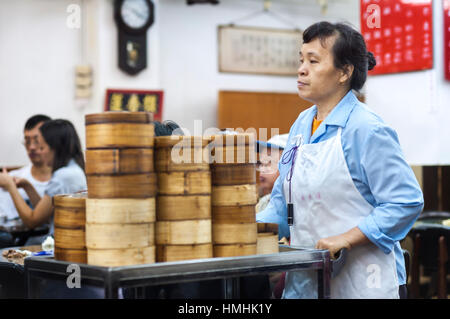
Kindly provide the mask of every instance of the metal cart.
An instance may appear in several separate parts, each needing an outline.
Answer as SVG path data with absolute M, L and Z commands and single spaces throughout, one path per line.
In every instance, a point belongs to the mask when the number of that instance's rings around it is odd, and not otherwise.
M 103 267 L 84 264 L 78 264 L 81 284 L 104 288 L 104 298 L 119 298 L 119 288 L 131 288 L 189 282 L 196 282 L 204 280 L 217 279 L 223 280 L 224 293 L 225 299 L 239 298 L 239 277 L 286 271 L 316 270 L 318 278 L 318 298 L 330 298 L 330 281 L 333 265 L 330 259 L 330 254 L 328 250 L 301 249 L 290 246 L 280 246 L 280 252 L 275 254 L 203 259 L 117 267 Z M 68 277 L 73 273 L 67 269 L 71 264 L 70 262 L 58 261 L 51 257 L 30 257 L 25 259 L 25 272 L 29 298 L 36 298 L 41 297 L 36 288 L 40 280 L 51 279 L 66 284 Z

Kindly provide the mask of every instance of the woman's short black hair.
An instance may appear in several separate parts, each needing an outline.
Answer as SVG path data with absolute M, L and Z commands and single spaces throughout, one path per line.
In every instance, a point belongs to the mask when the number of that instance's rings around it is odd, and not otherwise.
M 83 154 L 79 137 L 74 126 L 70 121 L 63 119 L 56 119 L 44 123 L 40 128 L 41 133 L 45 141 L 54 152 L 54 158 L 52 171 L 54 172 L 58 169 L 67 165 L 72 158 L 84 171 L 85 165 Z
M 325 40 L 332 36 L 336 36 L 336 40 L 332 49 L 333 53 L 335 67 L 341 69 L 347 65 L 353 65 L 354 68 L 350 83 L 350 88 L 354 90 L 359 91 L 363 86 L 367 77 L 367 71 L 373 69 L 376 64 L 376 61 L 372 53 L 367 51 L 366 45 L 363 36 L 356 30 L 347 24 L 339 23 L 334 24 L 326 21 L 322 21 L 314 24 L 307 28 L 303 33 L 303 42 L 308 43 L 318 38 L 324 46 Z
M 176 135 L 183 135 L 181 129 L 179 125 L 173 121 L 169 120 L 167 120 L 163 122 L 155 121 L 152 123 L 154 124 L 155 136 L 168 136 L 172 135 L 175 131 Z

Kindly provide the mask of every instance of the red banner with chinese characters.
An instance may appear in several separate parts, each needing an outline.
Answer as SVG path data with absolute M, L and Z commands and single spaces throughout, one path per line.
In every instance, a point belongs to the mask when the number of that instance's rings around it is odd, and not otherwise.
M 141 111 L 153 113 L 153 119 L 155 120 L 162 121 L 163 95 L 163 91 L 130 90 L 118 89 L 107 89 L 106 94 L 104 111 L 126 111 L 137 112 Z
M 450 80 L 450 0 L 443 0 L 444 10 L 444 55 L 445 61 L 444 63 L 445 69 L 444 73 L 447 80 Z
M 363 34 L 368 50 L 374 54 L 377 64 L 373 70 L 369 71 L 369 75 L 403 72 L 428 69 L 433 68 L 432 12 L 432 0 L 361 0 L 360 10 L 361 32 Z

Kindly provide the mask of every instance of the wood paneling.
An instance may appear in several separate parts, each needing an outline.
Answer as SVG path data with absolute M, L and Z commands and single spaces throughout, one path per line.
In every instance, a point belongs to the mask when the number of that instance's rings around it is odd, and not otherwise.
M 312 105 L 310 102 L 303 100 L 295 93 L 276 93 L 254 92 L 230 91 L 219 91 L 218 118 L 218 128 L 223 129 L 230 128 L 234 129 L 241 128 L 245 130 L 252 128 L 256 129 L 259 138 L 259 128 L 267 128 L 267 139 L 271 138 L 271 128 L 279 128 L 279 134 L 288 133 L 291 126 L 297 118 L 300 113 Z

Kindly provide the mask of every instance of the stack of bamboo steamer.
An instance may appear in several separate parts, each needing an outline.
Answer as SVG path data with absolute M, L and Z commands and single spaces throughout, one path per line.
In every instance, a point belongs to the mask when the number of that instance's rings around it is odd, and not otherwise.
M 212 225 L 214 257 L 224 257 L 252 255 L 257 253 L 257 227 L 255 215 L 255 206 L 257 202 L 256 181 L 256 162 L 255 139 L 252 134 L 235 134 L 233 135 L 220 135 L 212 136 L 213 158 L 211 167 L 212 171 Z
M 153 151 L 154 143 L 154 129 L 151 114 L 142 112 L 106 112 L 95 114 L 89 114 L 85 116 L 86 132 L 86 172 L 88 188 L 88 197 L 86 201 L 86 234 L 87 260 L 88 264 L 111 267 L 138 264 L 155 263 L 155 213 L 156 175 L 154 171 Z
M 155 168 L 157 173 L 158 187 L 158 192 L 156 204 L 156 244 L 157 250 L 156 254 L 158 262 L 164 262 L 205 258 L 212 258 L 211 209 L 211 174 L 208 159 L 203 156 L 205 148 L 209 144 L 209 139 L 205 139 L 200 136 L 184 136 L 173 135 L 155 137 Z
M 87 192 L 79 192 L 81 193 L 56 195 L 53 197 L 54 215 L 54 253 L 55 259 L 65 261 L 79 263 L 87 263 L 87 253 L 85 237 L 85 225 L 86 221 L 85 212 L 85 201 L 87 197 Z

